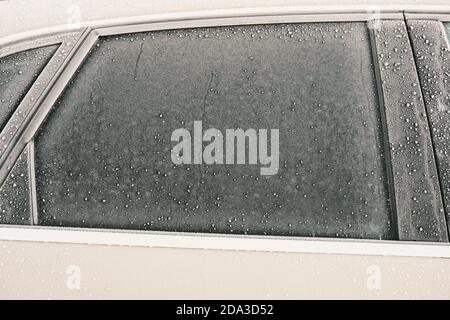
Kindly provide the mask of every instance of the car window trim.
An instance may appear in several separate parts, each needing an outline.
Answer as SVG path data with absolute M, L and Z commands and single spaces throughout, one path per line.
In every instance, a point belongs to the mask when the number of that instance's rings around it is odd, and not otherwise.
M 80 33 L 82 30 L 74 30 L 70 32 L 59 31 L 59 32 L 36 34 L 33 33 L 29 34 L 27 33 L 13 38 L 9 37 L 5 38 L 0 38 L 0 58 L 20 52 L 38 48 L 43 47 L 61 44 L 63 41 L 68 39 L 68 35 L 75 33 Z
M 60 45 L 57 49 L 22 100 L 4 127 L 0 135 L 2 142 L 0 146 L 0 185 L 3 183 L 23 150 L 27 144 L 22 138 L 23 133 L 25 129 L 33 120 L 35 111 L 39 109 L 43 96 L 48 90 L 58 71 L 62 69 L 68 57 L 73 50 L 82 33 L 76 32 L 67 34 L 53 36 L 49 38 L 45 36 L 44 40 L 36 39 L 27 42 L 23 45 L 0 49 L 0 55 L 4 52 L 8 55 L 17 52 L 14 50 L 31 49 L 38 47 L 53 45 Z
M 444 258 L 450 258 L 450 243 L 419 242 L 388 240 L 360 240 L 340 238 L 317 238 L 295 237 L 265 236 L 222 234 L 191 233 L 148 231 L 77 228 L 34 226 L 19 226 L 1 225 L 0 230 L 0 240 L 15 241 L 49 242 L 54 243 L 126 246 L 157 248 L 173 248 L 215 250 L 274 252 L 299 253 L 359 255 L 368 256 L 411 257 Z
M 450 22 L 450 13 L 446 12 L 441 12 L 443 13 L 437 12 L 420 12 L 410 11 L 406 11 L 404 12 L 405 20 L 435 20 L 443 22 Z

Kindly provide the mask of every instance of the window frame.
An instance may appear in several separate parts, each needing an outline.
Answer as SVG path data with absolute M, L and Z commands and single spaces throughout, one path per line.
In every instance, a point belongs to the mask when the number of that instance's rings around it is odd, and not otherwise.
M 441 22 L 450 22 L 450 13 L 445 12 L 439 13 L 441 12 L 431 11 L 420 11 L 422 12 L 414 11 L 409 11 L 404 13 L 405 20 L 433 20 Z
M 24 143 L 22 136 L 22 132 L 33 121 L 35 112 L 39 109 L 41 102 L 49 92 L 51 84 L 63 68 L 81 36 L 81 30 L 69 31 L 69 33 L 63 32 L 48 34 L 39 37 L 35 35 L 25 35 L 25 37 L 21 37 L 0 41 L 0 58 L 32 49 L 53 45 L 59 45 L 59 46 L 42 71 L 38 76 L 0 133 L 0 136 L 5 138 L 0 147 L 0 184 L 3 183 L 22 151 L 26 147 L 28 142 Z
M 272 8 L 250 8 L 245 10 L 206 11 L 171 14 L 162 14 L 133 18 L 124 18 L 91 22 L 76 32 L 76 41 L 70 49 L 69 54 L 57 64 L 57 57 L 60 53 L 60 47 L 37 81 L 42 77 L 48 81 L 33 104 L 33 113 L 19 129 L 8 144 L 8 154 L 0 153 L 0 182 L 6 178 L 5 167 L 11 166 L 25 147 L 32 149 L 34 136 L 54 104 L 86 57 L 99 37 L 139 32 L 186 28 L 265 24 L 315 22 L 369 22 L 375 20 L 404 20 L 406 13 L 399 11 L 368 12 L 328 11 L 313 12 L 283 8 L 276 10 Z M 389 240 L 370 240 L 360 239 L 265 236 L 195 233 L 189 232 L 170 232 L 58 227 L 0 225 L 0 240 L 38 241 L 51 242 L 120 245 L 172 248 L 211 249 L 317 253 L 431 257 L 450 258 L 450 243 Z M 37 205 L 35 190 L 35 179 L 31 179 L 32 215 L 36 214 Z M 383 101 L 380 78 L 376 75 L 377 89 L 381 105 Z M 376 74 L 380 64 L 374 55 L 373 62 Z M 22 103 L 30 103 L 30 91 Z M 369 30 L 373 49 L 373 30 Z M 33 171 L 34 161 L 29 161 L 30 170 Z M 45 76 L 51 66 L 56 70 Z M 58 34 L 54 39 L 65 36 Z M 33 224 L 38 224 L 35 216 Z M 24 45 L 15 45 L 22 49 Z M 29 152 L 30 157 L 35 153 Z

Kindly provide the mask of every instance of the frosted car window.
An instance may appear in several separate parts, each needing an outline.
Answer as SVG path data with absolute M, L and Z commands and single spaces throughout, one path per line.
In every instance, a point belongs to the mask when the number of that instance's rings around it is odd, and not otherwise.
M 1 131 L 22 99 L 28 91 L 31 86 L 48 62 L 56 50 L 58 45 L 50 46 L 33 49 L 13 54 L 0 59 L 0 131 Z
M 31 215 L 29 197 L 29 185 L 27 153 L 26 148 L 19 157 L 6 179 L 0 188 L 0 224 L 13 224 L 22 225 L 31 223 Z
M 392 237 L 386 173 L 378 102 L 366 23 L 313 23 L 188 29 L 101 37 L 56 104 L 36 137 L 36 156 L 39 223 L 43 225 L 246 234 L 340 237 L 387 239 Z M 177 129 L 194 137 L 194 123 L 201 123 L 204 131 L 214 127 L 213 135 L 225 135 L 227 130 L 254 129 L 259 144 L 264 131 L 279 130 L 279 160 L 273 175 L 261 175 L 261 158 L 256 157 L 257 163 L 229 164 L 175 164 L 170 151 L 178 143 L 170 140 Z M 268 145 L 258 146 L 258 151 L 272 148 L 271 135 L 267 134 Z M 216 150 L 225 159 L 228 149 L 224 138 L 223 147 Z M 193 145 L 191 159 L 198 155 Z

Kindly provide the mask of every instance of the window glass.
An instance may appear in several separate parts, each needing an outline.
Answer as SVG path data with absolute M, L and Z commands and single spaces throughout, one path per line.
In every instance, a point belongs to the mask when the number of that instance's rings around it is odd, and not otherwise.
M 445 22 L 444 23 L 443 22 L 444 28 L 446 32 L 447 37 L 449 40 L 450 42 L 450 24 L 449 22 Z
M 383 141 L 380 129 L 380 113 L 366 23 L 310 23 L 186 29 L 101 37 L 56 104 L 36 136 L 36 156 L 39 223 L 43 225 L 243 234 L 342 237 L 388 239 L 392 237 Z M 248 134 L 241 147 L 233 135 Z
M 0 59 L 0 132 L 2 130 L 12 114 L 28 91 L 31 86 L 48 62 L 56 50 L 58 45 L 50 46 L 33 49 L 13 54 Z
M 26 148 L 19 157 L 0 189 L 0 224 L 31 224 L 31 219 L 29 197 L 29 186 L 27 153 Z

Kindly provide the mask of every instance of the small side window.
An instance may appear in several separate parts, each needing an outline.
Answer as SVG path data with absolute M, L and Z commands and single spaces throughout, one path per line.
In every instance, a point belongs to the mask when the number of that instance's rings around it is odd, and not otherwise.
M 52 45 L 33 49 L 13 54 L 0 58 L 0 133 L 11 116 L 23 98 L 55 52 L 59 45 Z

